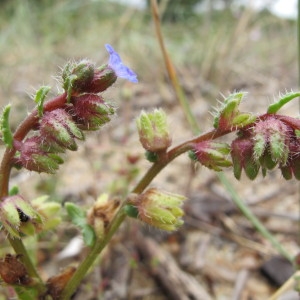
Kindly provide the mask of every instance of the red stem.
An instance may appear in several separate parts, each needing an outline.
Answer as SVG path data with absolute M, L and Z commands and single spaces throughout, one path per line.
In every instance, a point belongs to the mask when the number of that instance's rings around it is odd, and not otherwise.
M 161 170 L 173 160 L 180 155 L 188 151 L 193 149 L 194 145 L 200 142 L 211 140 L 218 138 L 227 134 L 232 131 L 221 131 L 217 129 L 214 129 L 210 131 L 202 134 L 175 147 L 170 150 L 155 163 L 151 167 L 141 180 L 140 180 L 138 184 L 131 192 L 136 193 L 141 194 L 144 190 Z

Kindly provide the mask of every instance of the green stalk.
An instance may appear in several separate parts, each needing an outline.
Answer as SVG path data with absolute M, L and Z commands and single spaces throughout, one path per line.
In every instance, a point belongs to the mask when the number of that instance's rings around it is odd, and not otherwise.
M 251 223 L 261 235 L 265 237 L 276 249 L 279 253 L 291 262 L 293 261 L 293 258 L 289 253 L 280 243 L 257 218 L 251 211 L 243 201 L 232 187 L 232 186 L 226 177 L 223 173 L 220 173 L 219 178 L 230 194 L 233 201 L 243 214 Z
M 79 266 L 74 274 L 67 284 L 61 295 L 59 299 L 62 300 L 69 300 L 78 287 L 90 268 L 98 257 L 101 252 L 105 247 L 111 239 L 114 234 L 120 226 L 125 219 L 126 215 L 121 207 L 115 217 L 112 221 L 105 236 L 102 240 L 97 240 L 92 248 L 88 254 Z

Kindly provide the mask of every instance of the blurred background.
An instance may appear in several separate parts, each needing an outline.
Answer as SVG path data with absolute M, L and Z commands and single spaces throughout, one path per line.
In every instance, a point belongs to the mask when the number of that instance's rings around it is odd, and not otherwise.
M 118 116 L 99 132 L 91 134 L 76 153 L 70 153 L 65 157 L 66 163 L 56 176 L 37 175 L 26 172 L 13 172 L 13 184 L 19 185 L 23 195 L 30 199 L 44 192 L 60 202 L 71 201 L 89 207 L 102 192 L 109 192 L 113 195 L 123 195 L 129 192 L 140 177 L 150 165 L 144 158 L 135 127 L 135 119 L 141 111 L 161 107 L 167 112 L 172 130 L 174 146 L 192 135 L 169 81 L 155 33 L 149 1 L 63 0 L 0 0 L 0 106 L 12 102 L 11 125 L 13 129 L 34 106 L 31 96 L 40 85 L 50 85 L 52 96 L 62 91 L 59 76 L 66 61 L 87 58 L 101 65 L 109 59 L 103 44 L 110 43 L 129 66 L 138 74 L 139 84 L 133 84 L 120 80 L 104 96 L 118 107 Z M 187 157 L 180 157 L 156 178 L 153 185 L 175 193 L 186 194 L 189 198 L 186 208 L 185 226 L 175 234 L 166 234 L 129 221 L 102 257 L 102 262 L 80 288 L 78 299 L 84 294 L 86 299 L 210 299 L 193 292 L 202 288 L 214 299 L 265 299 L 293 273 L 291 265 L 285 262 L 284 267 L 271 263 L 272 267 L 284 274 L 283 279 L 271 278 L 276 271 L 264 276 L 261 271 L 266 263 L 275 257 L 276 251 L 253 229 L 251 225 L 233 206 L 229 196 L 212 171 L 192 166 Z M 203 131 L 211 129 L 213 107 L 231 92 L 243 90 L 249 92 L 242 109 L 261 113 L 282 92 L 299 89 L 297 62 L 296 1 L 198 0 L 160 0 L 159 5 L 165 44 L 176 68 L 182 86 Z M 265 178 L 261 176 L 253 182 L 245 178 L 238 183 L 229 170 L 228 177 L 233 185 L 271 232 L 295 255 L 298 251 L 297 239 L 298 205 L 297 183 L 293 180 L 286 183 L 276 170 Z M 79 233 L 75 229 L 63 223 L 57 232 L 42 237 L 39 245 L 38 260 L 45 278 L 58 271 L 62 265 L 79 260 L 82 250 L 80 245 L 75 254 L 52 261 L 48 259 L 67 246 L 70 239 Z M 185 286 L 185 292 L 177 298 L 164 283 L 164 275 L 160 276 L 155 273 L 152 254 L 148 253 L 140 236 L 141 232 L 163 253 L 168 253 L 168 265 L 175 264 L 177 268 L 170 271 L 185 276 L 196 285 L 192 287 L 182 280 L 176 286 Z M 284 112 L 297 117 L 299 111 L 297 102 L 287 105 Z M 136 237 L 128 241 L 128 235 Z M 135 157 L 138 164 L 132 163 Z

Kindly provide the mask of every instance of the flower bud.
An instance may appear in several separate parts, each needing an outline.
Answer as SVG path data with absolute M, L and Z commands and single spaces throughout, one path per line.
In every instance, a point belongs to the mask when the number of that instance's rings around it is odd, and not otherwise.
M 69 62 L 64 68 L 62 74 L 63 83 L 63 87 L 67 93 L 68 103 L 71 97 L 71 96 L 75 96 L 82 93 L 86 92 L 86 88 L 91 82 L 93 78 L 94 74 L 94 65 L 87 60 L 83 60 L 79 62 Z
M 5 198 L 0 204 L 0 215 L 1 221 L 4 227 L 9 233 L 13 237 L 19 238 L 21 233 L 31 235 L 35 233 L 35 225 L 42 223 L 42 218 L 29 202 L 24 199 L 19 195 L 15 195 L 10 197 Z
M 233 165 L 234 175 L 239 180 L 241 176 L 242 169 L 244 169 L 247 176 L 251 180 L 255 179 L 258 174 L 260 167 L 259 163 L 253 159 L 253 149 L 254 145 L 250 135 L 247 135 L 236 138 L 232 143 L 231 148 L 231 153 Z
M 166 115 L 162 109 L 156 109 L 151 113 L 147 113 L 142 111 L 139 117 L 136 121 L 137 126 L 139 134 L 140 141 L 143 147 L 147 150 L 151 152 L 155 152 L 164 151 L 171 145 L 171 138 L 169 134 L 169 127 L 168 129 L 167 119 Z
M 75 138 L 82 140 L 85 138 L 82 132 L 76 125 L 69 114 L 63 109 L 57 109 L 45 113 L 42 118 L 40 124 L 40 134 L 43 139 L 43 143 L 46 143 L 51 148 L 52 144 L 67 148 L 68 149 L 73 151 L 77 150 L 77 145 L 74 139 Z
M 85 94 L 78 97 L 75 97 L 71 99 L 73 106 L 70 112 L 71 112 L 76 123 L 82 130 L 90 130 L 88 131 L 96 130 L 111 120 L 111 115 L 115 114 L 115 108 L 104 102 L 102 97 L 95 94 Z
M 300 150 L 300 141 L 298 137 L 297 138 L 292 140 L 289 145 L 289 156 L 287 161 L 285 165 L 280 165 L 281 172 L 284 178 L 287 180 L 291 179 L 293 175 L 294 175 L 297 180 L 300 180 L 300 154 L 299 156 Z
M 226 157 L 230 152 L 230 148 L 228 144 L 224 143 L 218 143 L 210 141 L 206 141 L 195 144 L 195 145 L 193 150 L 194 158 L 198 161 L 203 165 L 210 169 L 212 169 L 216 171 L 222 171 L 222 167 L 228 167 L 232 165 L 230 161 L 226 159 Z
M 113 84 L 114 84 L 117 79 L 117 75 L 107 64 L 95 70 L 93 78 L 86 88 L 86 92 L 96 94 L 104 91 Z
M 17 159 L 17 164 L 19 164 L 25 168 L 31 171 L 39 172 L 39 173 L 43 172 L 53 174 L 59 168 L 59 164 L 63 163 L 61 157 L 54 153 L 49 152 L 42 150 L 42 140 L 40 136 L 34 136 L 29 138 L 22 142 L 15 141 L 14 146 L 21 153 Z
M 186 198 L 180 195 L 159 191 L 158 189 L 152 188 L 141 194 L 136 197 L 132 197 L 132 201 L 130 204 L 136 207 L 138 212 L 138 218 L 142 221 L 152 226 L 165 230 L 172 231 L 177 229 L 183 224 L 183 220 L 181 218 L 184 214 L 184 213 L 181 207 L 183 202 Z
M 96 94 L 105 91 L 109 87 L 116 81 L 118 77 L 126 79 L 132 82 L 137 83 L 137 76 L 131 69 L 124 65 L 118 53 L 114 50 L 112 46 L 106 44 L 105 46 L 110 56 L 108 63 L 104 65 L 97 69 L 95 69 L 94 65 L 87 60 L 83 60 L 77 63 L 68 63 L 64 69 L 62 74 L 63 82 L 63 86 L 68 96 L 68 103 L 72 96 L 77 96 L 84 93 L 94 93 Z
M 37 224 L 36 229 L 38 232 L 43 231 L 50 230 L 56 228 L 61 222 L 61 217 L 59 213 L 61 206 L 59 203 L 52 201 L 47 201 L 49 197 L 47 196 L 41 196 L 31 201 L 31 203 L 33 207 L 39 214 L 43 219 L 43 223 L 41 224 Z
M 254 159 L 258 160 L 267 152 L 269 152 L 274 163 L 280 162 L 278 163 L 285 165 L 287 161 L 289 153 L 289 142 L 291 135 L 291 131 L 285 123 L 278 119 L 273 115 L 267 115 L 265 119 L 257 122 L 253 128 L 254 152 Z
M 216 115 L 214 119 L 214 127 L 219 129 L 223 131 L 229 131 L 233 128 L 242 128 L 254 122 L 256 118 L 250 114 L 246 113 L 241 113 L 239 110 L 239 106 L 242 100 L 245 95 L 246 94 L 242 92 L 237 92 L 239 93 L 234 93 L 228 96 L 221 105 L 221 106 L 217 111 Z

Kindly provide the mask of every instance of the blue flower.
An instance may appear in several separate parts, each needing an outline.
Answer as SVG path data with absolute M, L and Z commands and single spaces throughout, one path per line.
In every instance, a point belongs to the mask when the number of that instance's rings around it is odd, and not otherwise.
M 136 83 L 138 82 L 137 75 L 128 67 L 123 64 L 121 59 L 118 53 L 114 50 L 112 46 L 106 43 L 105 47 L 108 52 L 110 55 L 108 65 L 116 74 L 118 77 L 126 79 L 132 82 Z

